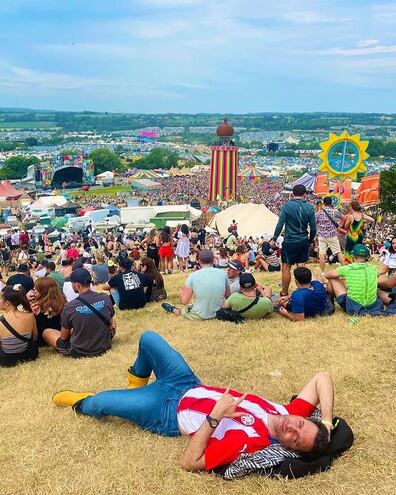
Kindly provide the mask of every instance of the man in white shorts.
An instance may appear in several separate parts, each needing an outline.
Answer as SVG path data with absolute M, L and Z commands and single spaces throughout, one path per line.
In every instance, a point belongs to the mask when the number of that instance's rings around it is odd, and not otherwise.
M 316 212 L 317 231 L 319 248 L 319 254 L 320 268 L 323 275 L 326 263 L 326 255 L 329 248 L 334 256 L 338 256 L 338 260 L 343 266 L 345 263 L 344 257 L 342 253 L 339 240 L 337 234 L 338 225 L 342 217 L 340 212 L 336 209 L 333 208 L 331 197 L 326 197 L 322 200 L 324 205 L 322 209 Z

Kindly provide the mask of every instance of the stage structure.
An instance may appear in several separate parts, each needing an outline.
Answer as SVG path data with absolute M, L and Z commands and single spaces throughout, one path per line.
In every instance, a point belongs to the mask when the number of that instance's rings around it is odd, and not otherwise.
M 51 160 L 51 186 L 56 188 L 65 187 L 72 187 L 70 186 L 78 187 L 82 185 L 94 185 L 94 166 L 93 162 L 82 154 L 78 155 L 60 155 L 54 156 Z
M 234 129 L 228 124 L 227 119 L 224 119 L 224 123 L 218 127 L 216 132 L 220 140 L 219 144 L 211 148 L 210 180 L 209 197 L 209 201 L 217 202 L 222 201 L 236 201 L 237 197 L 237 188 L 238 160 L 238 154 L 239 148 L 235 146 L 232 140 Z

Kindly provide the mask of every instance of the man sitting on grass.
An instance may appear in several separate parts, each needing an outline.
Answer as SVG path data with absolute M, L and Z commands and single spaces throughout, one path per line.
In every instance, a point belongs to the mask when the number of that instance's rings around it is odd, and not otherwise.
M 113 416 L 128 420 L 153 433 L 168 436 L 189 435 L 190 440 L 181 460 L 182 468 L 188 471 L 210 470 L 233 461 L 243 453 L 253 453 L 278 442 L 289 450 L 320 455 L 327 450 L 333 415 L 333 384 L 330 374 L 322 372 L 315 375 L 290 404 L 284 405 L 271 402 L 256 394 L 243 394 L 234 390 L 203 385 L 180 354 L 176 351 L 160 336 L 154 332 L 146 331 L 140 337 L 137 359 L 128 371 L 128 389 L 106 391 L 101 393 L 64 391 L 56 393 L 52 400 L 57 406 L 72 406 L 76 412 L 96 417 Z M 322 422 L 307 419 L 320 403 Z M 153 372 L 156 378 L 154 382 L 146 386 Z
M 343 310 L 349 314 L 364 314 L 377 313 L 383 309 L 383 303 L 377 296 L 377 288 L 378 272 L 376 267 L 368 262 L 370 256 L 370 252 L 368 248 L 361 244 L 356 244 L 352 251 L 353 263 L 345 266 L 341 266 L 334 270 L 328 271 L 323 275 L 328 279 L 327 290 L 332 297 L 335 297 L 337 302 Z
M 71 273 L 70 280 L 74 291 L 78 294 L 77 298 L 65 305 L 61 315 L 61 331 L 49 328 L 44 330 L 43 335 L 44 341 L 65 356 L 77 358 L 99 356 L 111 348 L 112 340 L 116 331 L 116 325 L 114 309 L 110 298 L 107 294 L 91 291 L 91 285 L 92 279 L 90 274 L 86 269 L 78 268 Z
M 291 297 L 281 297 L 280 302 L 279 312 L 282 316 L 287 318 L 292 321 L 302 321 L 307 317 L 330 314 L 334 310 L 330 306 L 330 302 L 323 284 L 317 280 L 313 280 L 311 270 L 305 267 L 298 267 L 293 271 L 297 289 L 292 293 Z
M 165 311 L 178 315 L 182 315 L 191 320 L 205 320 L 215 318 L 217 310 L 221 308 L 225 299 L 230 295 L 226 273 L 213 267 L 214 255 L 212 251 L 208 249 L 204 249 L 199 252 L 199 264 L 201 268 L 188 276 L 186 284 L 180 291 L 180 303 L 188 306 L 181 309 L 174 306 L 168 303 L 163 303 L 162 306 Z M 189 304 L 194 295 L 194 303 L 190 305 Z
M 259 296 L 256 304 L 243 313 L 243 317 L 247 319 L 261 319 L 273 311 L 273 307 L 271 299 L 272 294 L 272 290 L 269 286 L 264 288 L 256 284 L 256 281 L 254 277 L 251 273 L 243 273 L 240 277 L 240 283 L 241 293 L 234 293 L 227 299 L 223 305 L 223 309 L 230 309 L 236 311 L 240 311 L 247 307 Z

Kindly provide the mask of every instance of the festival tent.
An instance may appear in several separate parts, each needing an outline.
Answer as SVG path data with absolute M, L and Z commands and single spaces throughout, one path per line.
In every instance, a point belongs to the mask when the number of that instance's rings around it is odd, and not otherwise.
M 57 228 L 61 228 L 65 226 L 67 224 L 68 220 L 67 218 L 63 217 L 55 217 L 51 222 L 51 226 Z
M 134 180 L 141 179 L 156 179 L 160 176 L 153 171 L 151 170 L 146 170 L 140 169 L 142 170 L 139 170 L 130 178 Z
M 17 189 L 7 180 L 2 180 L 4 181 L 0 181 L 0 200 L 2 201 L 7 200 L 7 201 L 20 199 L 23 194 L 23 191 Z
M 245 168 L 238 173 L 238 177 L 242 180 L 260 180 L 261 178 L 266 176 L 266 174 L 262 171 L 258 169 L 255 165 L 247 165 Z
M 278 216 L 273 213 L 263 204 L 258 204 L 249 203 L 245 204 L 236 204 L 216 214 L 209 223 L 209 227 L 214 228 L 220 235 L 224 237 L 228 235 L 228 228 L 234 219 L 238 225 L 238 235 L 243 236 L 251 236 L 272 235 L 278 220 Z
M 359 188 L 356 193 L 355 197 L 362 205 L 366 206 L 370 206 L 375 205 L 379 203 L 379 196 L 380 174 L 374 174 L 363 177 Z
M 106 171 L 102 173 L 97 175 L 96 178 L 97 179 L 101 180 L 106 179 L 113 179 L 114 177 L 114 173 L 111 171 Z
M 307 173 L 304 173 L 301 177 L 294 181 L 290 183 L 285 185 L 285 189 L 288 190 L 292 190 L 294 186 L 301 184 L 305 186 L 308 192 L 313 192 L 315 187 L 316 177 Z
M 65 211 L 66 214 L 75 214 L 77 210 L 81 209 L 81 205 L 80 205 L 76 203 L 71 200 L 69 200 L 63 205 L 62 206 Z

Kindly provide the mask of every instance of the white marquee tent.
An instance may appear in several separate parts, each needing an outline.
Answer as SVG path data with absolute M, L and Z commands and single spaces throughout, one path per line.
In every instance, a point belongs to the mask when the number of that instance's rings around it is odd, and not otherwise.
M 229 227 L 234 219 L 238 225 L 238 236 L 272 236 L 279 217 L 270 211 L 265 205 L 249 203 L 247 204 L 236 204 L 216 214 L 209 223 L 209 227 L 214 228 L 222 237 L 227 236 Z

